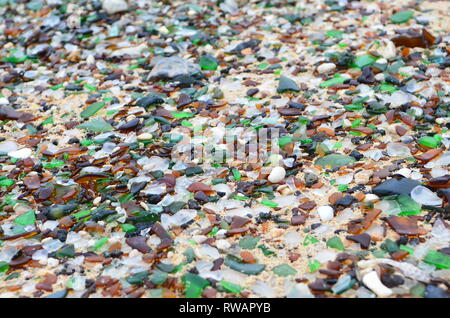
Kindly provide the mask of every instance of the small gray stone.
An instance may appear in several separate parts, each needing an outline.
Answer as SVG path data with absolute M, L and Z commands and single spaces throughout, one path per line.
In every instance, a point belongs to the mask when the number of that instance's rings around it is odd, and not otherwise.
M 318 176 L 312 173 L 307 172 L 304 176 L 304 180 L 307 187 L 311 187 L 313 185 L 318 182 Z

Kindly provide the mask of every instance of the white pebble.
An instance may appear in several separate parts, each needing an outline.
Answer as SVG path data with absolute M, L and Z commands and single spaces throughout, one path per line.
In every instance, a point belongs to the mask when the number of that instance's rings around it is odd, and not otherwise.
M 396 174 L 399 174 L 405 177 L 405 178 L 409 178 L 411 175 L 411 170 L 407 168 L 403 168 L 396 171 Z
M 364 276 L 362 280 L 365 285 L 371 290 L 379 297 L 386 297 L 391 295 L 392 294 L 392 290 L 383 285 L 380 280 L 376 272 L 372 271 L 370 272 Z
M 270 174 L 269 175 L 268 180 L 272 183 L 278 183 L 285 178 L 286 174 L 286 172 L 284 168 L 278 166 L 278 167 L 273 168 Z
M 379 197 L 377 195 L 373 194 L 369 194 L 371 193 L 365 195 L 364 202 L 375 202 L 379 200 Z
M 95 58 L 94 56 L 90 54 L 90 56 L 89 54 L 86 60 L 87 64 L 90 65 L 95 64 Z
M 51 268 L 55 267 L 59 264 L 59 260 L 54 258 L 48 258 L 47 261 L 48 266 Z
M 98 205 L 101 201 L 102 198 L 99 196 L 100 197 L 96 197 L 93 201 L 93 204 L 96 205 Z
M 397 56 L 396 49 L 396 48 L 393 42 L 389 40 L 385 40 L 384 42 L 385 46 L 381 52 L 382 56 L 386 59 L 390 59 L 396 56 Z
M 379 73 L 375 75 L 375 78 L 376 80 L 381 82 L 385 80 L 385 75 L 383 73 Z
M 333 219 L 334 215 L 334 211 L 332 207 L 327 205 L 326 206 L 322 206 L 318 208 L 318 213 L 322 221 L 328 221 Z
M 221 250 L 227 250 L 229 249 L 231 245 L 228 241 L 224 239 L 219 239 L 221 240 L 217 240 L 216 243 L 217 248 Z
M 9 152 L 8 155 L 9 156 L 13 158 L 20 159 L 24 159 L 30 157 L 32 153 L 32 150 L 28 148 L 24 148 L 16 151 Z
M 128 9 L 128 5 L 126 1 L 122 0 L 103 0 L 103 9 L 109 14 L 113 14 L 119 12 L 125 11 Z
M 138 141 L 139 140 L 149 140 L 153 138 L 152 134 L 148 133 L 143 133 L 137 136 Z
M 333 63 L 324 63 L 320 65 L 319 65 L 317 69 L 318 72 L 322 74 L 323 73 L 327 73 L 335 69 L 336 67 L 337 66 Z

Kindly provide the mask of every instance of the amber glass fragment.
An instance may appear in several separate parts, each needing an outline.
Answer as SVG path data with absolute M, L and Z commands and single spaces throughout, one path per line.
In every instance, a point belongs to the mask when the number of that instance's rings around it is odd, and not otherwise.
M 208 191 L 208 193 L 212 192 L 212 189 L 207 185 L 203 183 L 199 182 L 195 182 L 191 184 L 190 184 L 188 188 L 186 189 L 190 192 L 196 192 L 201 191 L 207 193 Z
M 427 185 L 434 188 L 438 188 L 445 189 L 450 187 L 450 174 L 447 174 L 447 175 L 435 178 L 432 179 L 426 182 L 426 186 Z
M 401 235 L 410 235 L 414 236 L 419 234 L 419 228 L 417 224 L 417 220 L 407 216 L 392 216 L 387 219 L 388 224 L 392 227 L 392 229 Z
M 431 160 L 436 157 L 442 153 L 442 149 L 431 149 L 419 155 L 415 155 L 414 158 L 420 161 L 427 162 Z
M 23 181 L 28 190 L 33 190 L 38 189 L 40 186 L 40 179 L 38 175 L 32 175 L 34 176 L 25 177 Z
M 424 29 L 422 29 L 422 34 L 417 33 L 413 35 L 404 35 L 398 36 L 393 38 L 392 41 L 397 47 L 399 46 L 403 46 L 407 47 L 412 48 L 416 47 L 427 48 L 434 44 L 435 41 L 435 37 L 430 33 Z
M 348 229 L 349 233 L 354 234 L 359 234 L 363 232 L 368 229 L 378 216 L 381 212 L 381 210 L 379 209 L 372 209 L 366 214 L 364 219 L 362 222 L 355 224 L 349 224 Z

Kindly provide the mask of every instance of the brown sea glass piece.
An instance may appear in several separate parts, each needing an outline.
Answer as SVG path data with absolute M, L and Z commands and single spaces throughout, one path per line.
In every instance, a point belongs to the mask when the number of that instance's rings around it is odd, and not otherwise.
M 431 160 L 436 157 L 442 153 L 442 149 L 431 149 L 419 155 L 415 155 L 414 158 L 418 160 L 423 162 L 427 162 Z
M 413 236 L 418 235 L 420 234 L 420 230 L 417 224 L 417 220 L 407 216 L 390 216 L 387 220 L 388 223 L 394 231 L 401 235 L 409 235 Z
M 188 188 L 186 189 L 190 192 L 196 192 L 201 191 L 205 193 L 210 193 L 212 192 L 211 188 L 207 185 L 203 183 L 199 182 L 195 182 L 191 184 L 190 184 Z
M 24 178 L 23 182 L 27 189 L 32 190 L 38 189 L 40 186 L 40 179 L 38 175 L 32 175 L 34 176 L 29 176 L 25 178 Z
M 397 47 L 402 46 L 410 48 L 420 47 L 421 48 L 427 48 L 433 45 L 435 41 L 435 37 L 430 33 L 424 29 L 422 29 L 422 33 L 421 34 L 416 32 L 412 34 L 405 35 L 401 35 L 393 38 L 392 41 Z
M 294 108 L 279 108 L 278 111 L 282 116 L 298 116 L 302 114 L 304 112 L 300 109 Z
M 136 249 L 142 253 L 147 253 L 151 251 L 151 249 L 147 244 L 147 240 L 145 237 L 141 236 L 135 236 L 126 239 L 126 243 L 131 247 L 135 249 Z
M 303 213 L 302 214 L 296 215 L 291 218 L 291 225 L 295 226 L 304 224 L 306 220 L 307 216 L 307 214 Z
M 235 229 L 240 228 L 251 221 L 250 219 L 238 216 L 233 216 L 232 219 L 232 223 L 231 221 L 230 227 L 231 229 Z
M 450 174 L 447 174 L 447 175 L 431 179 L 425 183 L 427 185 L 434 188 L 436 188 L 445 189 L 450 187 Z
M 369 211 L 368 212 L 360 223 L 350 223 L 348 227 L 348 232 L 352 234 L 359 234 L 363 232 L 368 229 L 378 216 L 381 212 L 381 210 L 379 209 L 373 209 Z

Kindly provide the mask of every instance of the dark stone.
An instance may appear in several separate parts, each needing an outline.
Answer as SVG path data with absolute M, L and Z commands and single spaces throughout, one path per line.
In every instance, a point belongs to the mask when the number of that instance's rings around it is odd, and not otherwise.
M 171 131 L 172 128 L 171 125 L 167 124 L 161 126 L 161 131 L 163 132 L 167 132 Z
M 194 198 L 196 200 L 200 202 L 206 203 L 209 202 L 209 198 L 208 197 L 204 192 L 200 191 L 199 191 L 195 193 Z
M 310 138 L 313 140 L 317 142 L 318 143 L 322 142 L 328 139 L 328 135 L 327 134 L 323 132 L 320 132 L 315 134 Z
M 406 245 L 408 242 L 408 236 L 406 235 L 404 235 L 400 237 L 396 242 L 397 245 Z
M 148 194 L 147 196 L 146 194 L 146 198 L 149 200 L 147 202 L 151 204 L 155 204 L 159 203 L 162 199 L 161 195 L 157 194 Z
M 111 74 L 105 77 L 104 79 L 105 81 L 116 80 L 120 79 L 120 78 L 122 75 L 122 73 L 115 73 Z
M 187 168 L 186 168 L 185 172 L 186 176 L 190 177 L 195 175 L 196 174 L 202 174 L 204 172 L 202 168 L 198 166 L 192 166 Z
M 402 194 L 408 195 L 411 193 L 412 189 L 421 184 L 420 182 L 411 179 L 405 178 L 398 179 L 392 178 L 387 180 L 373 188 L 373 193 L 379 196 L 399 195 Z
M 69 144 L 78 144 L 80 142 L 79 139 L 74 137 L 75 138 L 70 138 L 68 141 Z
M 346 195 L 346 196 L 342 198 L 337 200 L 335 203 L 335 205 L 338 205 L 346 207 L 350 206 L 353 202 L 358 201 L 354 197 L 350 195 Z
M 314 230 L 322 225 L 321 223 L 315 223 L 311 225 L 311 230 Z
M 185 94 L 180 94 L 177 103 L 177 107 L 183 107 L 191 103 L 192 101 L 191 97 L 189 95 Z
M 197 85 L 204 86 L 204 84 L 200 81 L 196 80 L 193 76 L 187 75 L 179 75 L 177 76 L 176 76 L 172 79 L 169 81 L 176 83 L 177 83 L 176 86 L 184 88 L 189 87 L 192 85 Z
M 450 247 L 446 247 L 446 248 L 439 249 L 438 252 L 448 255 L 450 255 Z
M 389 288 L 391 288 L 399 286 L 403 284 L 404 283 L 404 279 L 399 275 L 391 274 L 387 273 L 383 273 L 381 277 L 381 280 L 384 285 Z
M 72 84 L 68 84 L 65 88 L 65 90 L 76 91 L 80 91 L 84 89 L 79 85 L 73 84 Z
M 192 199 L 188 200 L 188 208 L 191 209 L 199 210 L 201 207 L 198 202 Z
M 295 108 L 277 108 L 278 112 L 283 116 L 298 116 L 302 114 L 303 113 L 302 110 Z
M 213 261 L 213 268 L 210 270 L 213 271 L 220 270 L 221 266 L 224 262 L 224 259 L 223 258 L 219 258 Z
M 319 279 L 320 278 L 316 279 L 313 283 L 308 284 L 309 288 L 315 291 L 326 291 L 330 290 L 330 288 L 323 279 Z
M 291 108 L 294 108 L 299 109 L 303 111 L 305 109 L 305 105 L 304 104 L 292 101 L 287 105 Z
M 132 130 L 136 128 L 139 124 L 139 118 L 135 118 L 129 121 L 124 124 L 117 128 L 120 130 Z
M 366 249 L 370 246 L 371 237 L 369 234 L 365 233 L 362 233 L 364 234 L 350 236 L 346 236 L 346 240 L 347 239 L 360 244 L 361 246 L 361 248 Z
M 147 186 L 147 181 L 142 181 L 140 182 L 136 182 L 132 183 L 130 189 L 130 193 L 134 195 L 138 193 Z
M 145 97 L 144 97 L 137 100 L 136 105 L 139 106 L 146 108 L 151 106 L 155 104 L 160 104 L 164 102 L 164 101 L 160 96 L 154 95 L 150 95 Z
M 258 93 L 259 91 L 259 89 L 257 88 L 252 88 L 248 90 L 246 94 L 251 97 Z
M 101 210 L 97 212 L 96 212 L 92 215 L 91 220 L 95 222 L 102 220 L 109 216 L 117 213 L 117 211 L 111 209 L 109 210 Z
M 257 39 L 252 39 L 250 40 L 239 44 L 230 51 L 230 53 L 238 54 L 243 50 L 247 48 L 254 48 L 258 46 L 261 42 L 261 40 Z
M 385 81 L 388 83 L 395 85 L 399 85 L 401 84 L 399 80 L 396 78 L 390 75 L 388 76 L 386 76 Z
M 375 79 L 374 74 L 370 66 L 367 66 L 363 68 L 362 73 L 358 78 L 357 80 L 361 83 L 367 84 L 371 84 L 375 82 Z
M 356 150 L 354 150 L 348 155 L 354 158 L 358 161 L 362 159 L 365 156 Z
M 66 229 L 58 229 L 56 232 L 56 238 L 62 242 L 65 242 L 67 238 L 67 235 L 68 233 Z
M 118 250 L 114 250 L 106 255 L 108 256 L 106 257 L 116 258 L 120 258 L 124 253 L 120 250 L 116 249 Z

